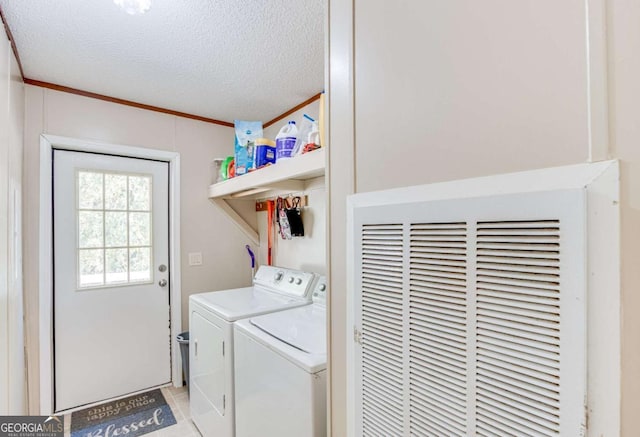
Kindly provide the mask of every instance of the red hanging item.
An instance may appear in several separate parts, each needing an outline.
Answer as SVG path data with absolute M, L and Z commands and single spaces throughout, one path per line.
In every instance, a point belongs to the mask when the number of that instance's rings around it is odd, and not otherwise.
M 268 242 L 267 261 L 267 265 L 272 265 L 272 258 L 273 236 L 273 230 L 274 226 L 273 221 L 274 216 L 275 202 L 272 200 L 268 200 L 267 203 L 268 225 Z

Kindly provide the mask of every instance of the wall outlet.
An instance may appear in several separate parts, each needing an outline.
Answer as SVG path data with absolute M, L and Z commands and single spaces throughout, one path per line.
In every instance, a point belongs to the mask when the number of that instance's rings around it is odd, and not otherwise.
M 198 252 L 196 253 L 189 253 L 188 256 L 189 266 L 197 266 L 202 265 L 202 253 Z

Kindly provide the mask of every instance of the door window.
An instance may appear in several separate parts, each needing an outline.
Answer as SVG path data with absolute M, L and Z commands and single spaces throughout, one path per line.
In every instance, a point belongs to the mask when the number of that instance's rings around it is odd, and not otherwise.
M 77 200 L 76 226 L 77 230 L 77 279 L 78 289 L 152 282 L 151 266 L 152 262 L 152 206 L 151 197 L 152 175 L 103 172 L 92 170 L 79 170 L 76 174 Z

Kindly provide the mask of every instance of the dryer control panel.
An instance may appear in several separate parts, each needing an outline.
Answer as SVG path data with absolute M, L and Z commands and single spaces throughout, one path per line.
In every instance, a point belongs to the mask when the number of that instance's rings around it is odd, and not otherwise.
M 319 276 L 312 290 L 312 299 L 313 303 L 321 305 L 326 306 L 327 285 L 326 276 Z
M 270 290 L 281 294 L 310 299 L 310 289 L 315 280 L 316 276 L 314 273 L 307 272 L 272 266 L 260 266 L 254 278 L 254 285 L 264 287 Z

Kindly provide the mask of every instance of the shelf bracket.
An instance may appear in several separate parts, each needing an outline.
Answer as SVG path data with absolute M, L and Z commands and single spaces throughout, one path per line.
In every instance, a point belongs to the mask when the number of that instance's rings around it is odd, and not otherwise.
M 260 243 L 259 233 L 249 225 L 224 199 L 217 198 L 215 199 L 210 199 L 213 203 L 219 207 L 233 222 L 235 224 L 251 239 L 252 243 L 259 247 Z

